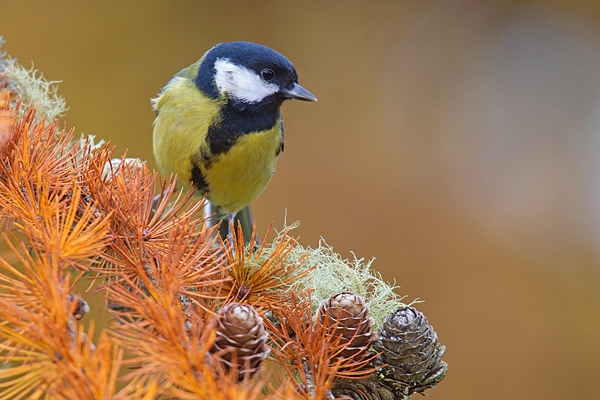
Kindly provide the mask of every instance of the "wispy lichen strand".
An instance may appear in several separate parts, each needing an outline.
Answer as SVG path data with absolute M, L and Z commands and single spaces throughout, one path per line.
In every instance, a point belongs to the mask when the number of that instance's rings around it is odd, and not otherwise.
M 298 244 L 291 250 L 286 260 L 287 263 L 299 265 L 297 274 L 302 273 L 304 269 L 311 269 L 306 277 L 290 289 L 299 290 L 310 289 L 314 310 L 318 308 L 321 302 L 333 293 L 348 291 L 363 297 L 370 307 L 371 314 L 375 320 L 375 327 L 380 326 L 387 315 L 391 314 L 398 309 L 407 306 L 402 301 L 404 297 L 399 295 L 394 291 L 399 287 L 383 280 L 381 274 L 372 268 L 373 259 L 368 261 L 356 257 L 352 260 L 343 259 L 341 255 L 335 252 L 331 246 L 321 239 L 317 248 L 304 247 Z M 298 223 L 294 223 L 282 231 L 265 250 L 263 256 L 267 257 L 276 245 L 287 238 L 286 232 L 298 226 Z
M 65 99 L 57 94 L 58 85 L 59 81 L 49 81 L 45 79 L 41 73 L 32 66 L 28 69 L 19 64 L 16 60 L 11 58 L 0 52 L 0 75 L 4 76 L 9 80 L 8 89 L 12 92 L 18 93 L 22 105 L 18 111 L 20 117 L 23 114 L 25 107 L 31 104 L 37 107 L 42 112 L 40 116 L 51 120 L 61 116 L 66 112 L 67 108 Z M 0 48 L 4 42 L 0 35 Z

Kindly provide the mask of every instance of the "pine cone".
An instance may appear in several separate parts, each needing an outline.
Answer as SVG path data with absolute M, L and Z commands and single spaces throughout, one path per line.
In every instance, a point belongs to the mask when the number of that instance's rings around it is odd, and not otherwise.
M 378 376 L 382 383 L 392 388 L 398 398 L 408 398 L 413 393 L 422 393 L 426 390 L 435 387 L 446 375 L 448 365 L 441 359 L 445 352 L 445 347 L 438 342 L 437 335 L 432 326 L 430 326 L 424 314 L 411 307 L 399 308 L 395 313 L 388 316 L 379 331 L 379 337 L 373 344 L 373 348 L 378 351 L 383 362 L 389 365 L 383 368 Z
M 270 347 L 266 344 L 268 337 L 268 333 L 264 326 L 262 317 L 256 312 L 252 306 L 235 303 L 230 303 L 220 309 L 216 336 L 212 351 L 225 366 L 227 370 L 234 368 L 238 371 L 240 380 L 247 376 L 249 377 L 255 374 L 261 363 L 270 353 Z
M 348 359 L 352 358 L 358 361 L 362 359 L 367 353 L 372 342 L 375 338 L 375 333 L 370 330 L 374 323 L 373 318 L 368 316 L 369 308 L 362 297 L 349 292 L 344 292 L 332 295 L 327 299 L 322 301 L 317 314 L 322 321 L 327 323 L 327 326 L 333 328 L 333 335 L 342 337 L 341 344 L 349 344 L 342 352 L 342 356 Z

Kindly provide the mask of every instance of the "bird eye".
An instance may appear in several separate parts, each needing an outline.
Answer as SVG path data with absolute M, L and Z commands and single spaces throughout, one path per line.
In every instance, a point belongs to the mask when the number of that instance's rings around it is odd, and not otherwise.
M 272 81 L 275 77 L 275 73 L 272 69 L 268 68 L 264 68 L 260 73 L 261 76 L 264 81 L 268 82 Z

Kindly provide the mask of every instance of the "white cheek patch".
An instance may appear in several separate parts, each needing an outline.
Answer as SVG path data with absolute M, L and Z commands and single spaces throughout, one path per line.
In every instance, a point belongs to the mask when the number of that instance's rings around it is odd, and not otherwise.
M 239 100 L 249 103 L 256 103 L 277 92 L 279 88 L 276 84 L 264 82 L 255 72 L 242 66 L 236 65 L 224 58 L 218 58 L 215 63 L 215 82 L 218 88 L 221 93 L 227 93 L 231 96 Z

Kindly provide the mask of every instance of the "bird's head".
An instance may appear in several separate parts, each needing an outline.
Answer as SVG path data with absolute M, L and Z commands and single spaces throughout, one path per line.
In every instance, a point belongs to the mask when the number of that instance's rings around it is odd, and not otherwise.
M 295 68 L 289 60 L 274 50 L 259 44 L 238 41 L 222 43 L 215 46 L 206 53 L 200 65 L 196 79 L 196 86 L 206 95 L 216 100 L 224 97 L 237 108 L 245 110 L 278 107 L 287 99 L 295 99 L 307 101 L 317 101 L 316 97 L 298 84 L 298 78 Z

